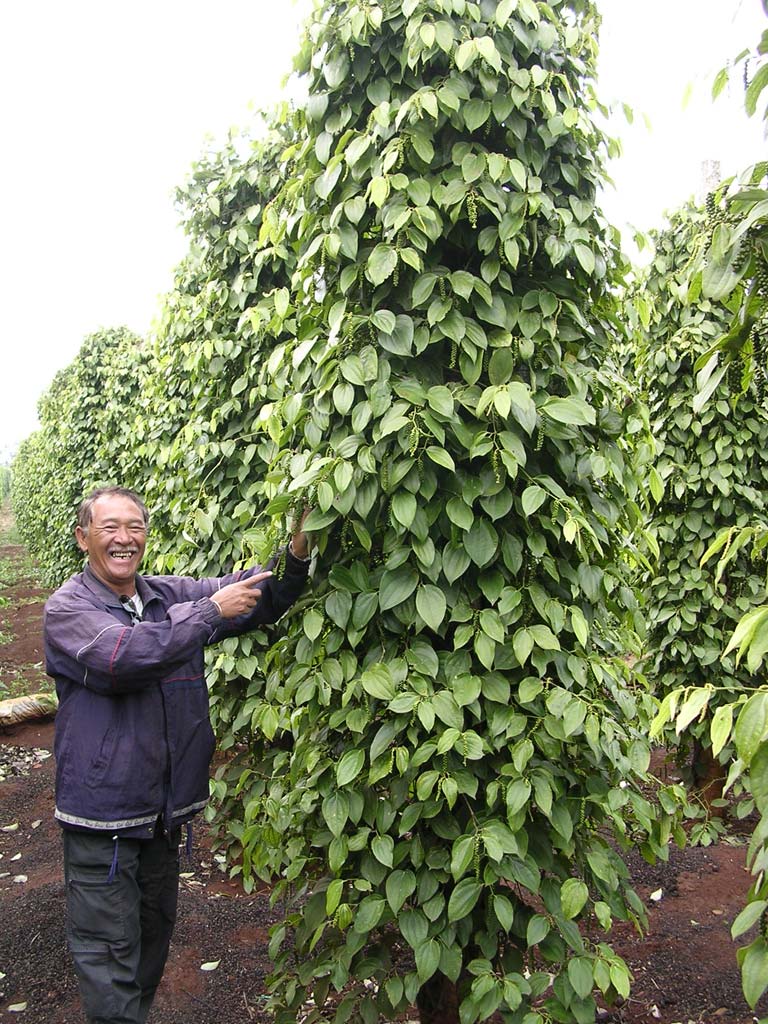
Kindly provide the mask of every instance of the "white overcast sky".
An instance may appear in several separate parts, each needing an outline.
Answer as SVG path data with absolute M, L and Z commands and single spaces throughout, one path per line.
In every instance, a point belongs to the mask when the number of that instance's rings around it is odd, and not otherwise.
M 93 0 L 8 0 L 0 4 L 0 47 L 2 244 L 0 255 L 0 459 L 36 426 L 36 403 L 55 373 L 73 359 L 86 335 L 104 326 L 125 325 L 146 334 L 186 246 L 172 198 L 209 137 L 222 140 L 231 126 L 247 126 L 256 110 L 269 108 L 280 98 L 309 0 L 134 0 L 129 5 Z M 624 139 L 624 157 L 610 169 L 617 188 L 605 196 L 604 209 L 614 223 L 646 229 L 660 223 L 663 214 L 700 190 L 702 160 L 719 159 L 725 175 L 767 155 L 761 125 L 741 115 L 741 88 L 712 106 L 708 92 L 713 73 L 744 46 L 754 42 L 767 22 L 759 0 L 602 0 L 601 95 L 605 101 L 623 100 L 651 119 L 650 133 L 639 116 L 632 128 L 621 122 L 613 127 Z M 687 84 L 693 85 L 693 100 L 682 109 Z

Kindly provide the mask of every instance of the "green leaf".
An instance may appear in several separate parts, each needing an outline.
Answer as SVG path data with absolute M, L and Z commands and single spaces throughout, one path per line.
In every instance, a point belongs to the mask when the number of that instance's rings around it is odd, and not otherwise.
M 724 747 L 730 737 L 733 723 L 734 705 L 729 703 L 721 706 L 716 709 L 711 723 L 710 732 L 712 748 L 712 754 L 716 757 Z
M 595 269 L 595 256 L 591 249 L 583 243 L 577 242 L 574 245 L 574 252 L 578 261 L 587 274 L 593 274 Z
M 504 932 L 510 933 L 512 929 L 514 921 L 514 908 L 512 903 L 505 895 L 495 895 L 493 898 L 493 907 L 496 917 Z
M 335 836 L 340 836 L 343 830 L 349 815 L 349 802 L 346 795 L 339 792 L 335 792 L 326 797 L 323 801 L 322 806 L 322 814 L 331 832 Z
M 416 588 L 419 578 L 417 572 L 407 564 L 394 570 L 383 572 L 379 593 L 379 603 L 381 610 L 385 611 L 400 604 L 408 598 Z
M 468 185 L 478 180 L 484 174 L 486 167 L 486 160 L 485 156 L 481 154 L 469 153 L 464 158 L 461 165 L 462 177 Z
M 591 995 L 594 985 L 593 965 L 591 959 L 584 957 L 574 957 L 569 960 L 567 969 L 568 979 L 577 995 L 582 999 L 585 999 Z
M 372 894 L 363 899 L 357 909 L 353 919 L 353 930 L 359 934 L 366 934 L 373 930 L 379 923 L 386 908 L 386 903 L 382 896 Z
M 376 859 L 382 864 L 388 867 L 393 867 L 394 841 L 392 836 L 388 834 L 375 836 L 371 842 L 371 851 Z
M 437 446 L 427 446 L 426 453 L 433 462 L 452 472 L 456 469 L 454 461 L 450 454 L 442 448 Z
M 585 906 L 589 896 L 589 891 L 587 887 L 581 880 L 574 878 L 570 878 L 563 883 L 560 894 L 561 898 L 562 912 L 564 917 L 569 920 L 576 918 Z
M 472 878 L 461 879 L 451 894 L 448 905 L 448 922 L 461 921 L 469 914 L 476 904 L 483 889 L 483 885 Z
M 524 492 L 522 496 L 522 507 L 525 515 L 529 516 L 534 512 L 547 500 L 548 496 L 547 492 L 537 485 L 530 485 Z
M 337 783 L 340 787 L 346 785 L 358 776 L 363 767 L 365 760 L 365 756 L 364 751 L 356 749 L 346 751 L 337 765 L 336 774 Z
M 412 870 L 395 870 L 387 878 L 385 888 L 387 900 L 394 915 L 398 915 L 405 902 L 416 891 L 416 878 Z
M 416 596 L 416 610 L 430 629 L 437 631 L 444 619 L 446 611 L 446 597 L 442 590 L 432 585 L 426 585 L 418 588 Z
M 466 872 L 469 867 L 473 862 L 476 843 L 475 836 L 472 835 L 468 836 L 461 836 L 454 841 L 451 859 L 451 873 L 455 881 L 458 881 Z
M 482 519 L 476 519 L 470 529 L 465 533 L 463 542 L 466 550 L 473 562 L 480 567 L 490 564 L 496 553 L 498 546 L 498 536 L 492 526 L 486 521 Z
M 513 649 L 520 666 L 524 666 L 534 647 L 534 640 L 528 628 L 518 629 L 513 638 Z
M 526 932 L 526 943 L 529 948 L 534 946 L 541 942 L 550 933 L 550 925 L 548 919 L 542 915 L 535 914 L 529 921 Z
M 401 933 L 410 946 L 414 950 L 426 941 L 429 929 L 429 923 L 422 910 L 402 910 L 398 917 L 398 923 Z
M 395 695 L 395 685 L 387 665 L 379 663 L 368 668 L 362 674 L 362 685 L 365 691 L 375 698 L 391 702 Z
M 745 999 L 750 1007 L 754 1009 L 758 1001 L 768 986 L 768 943 L 763 937 L 758 937 L 747 947 L 742 964 L 742 986 Z
M 474 131 L 487 122 L 491 112 L 491 104 L 485 100 L 473 99 L 464 105 L 463 110 L 463 114 L 466 126 L 470 131 Z
M 417 510 L 417 504 L 415 496 L 409 492 L 401 490 L 393 494 L 391 505 L 393 517 L 402 525 L 407 528 L 411 526 L 415 518 Z
M 326 892 L 326 909 L 325 911 L 327 916 L 333 916 L 340 903 L 343 892 L 344 882 L 342 879 L 334 879 L 330 884 Z
M 748 904 L 739 914 L 734 921 L 731 927 L 731 935 L 734 940 L 749 930 L 759 921 L 766 909 L 768 909 L 768 901 L 764 900 L 754 900 Z
M 738 755 L 745 764 L 749 765 L 760 746 L 768 737 L 768 692 L 759 692 L 752 695 L 740 711 L 733 733 L 733 737 Z
M 596 425 L 596 412 L 585 400 L 572 396 L 563 398 L 550 398 L 541 406 L 541 410 L 553 419 L 559 422 L 574 425 Z
M 372 251 L 367 261 L 366 274 L 371 283 L 377 286 L 381 284 L 393 274 L 398 262 L 397 250 L 391 245 L 384 243 L 379 243 Z
M 466 71 L 477 58 L 479 54 L 474 40 L 469 39 L 463 42 L 457 49 L 455 56 L 456 66 L 460 72 Z

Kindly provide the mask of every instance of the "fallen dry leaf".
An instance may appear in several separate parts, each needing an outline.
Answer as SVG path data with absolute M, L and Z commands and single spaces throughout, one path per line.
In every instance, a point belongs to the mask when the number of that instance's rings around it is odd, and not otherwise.
M 28 881 L 28 876 L 24 874 L 20 874 L 13 877 L 13 883 L 24 883 Z
M 656 902 L 662 900 L 663 890 L 660 888 L 651 893 L 649 897 L 650 900 Z
M 212 971 L 217 969 L 220 964 L 220 959 L 215 961 L 207 962 L 202 964 L 200 969 L 203 971 Z

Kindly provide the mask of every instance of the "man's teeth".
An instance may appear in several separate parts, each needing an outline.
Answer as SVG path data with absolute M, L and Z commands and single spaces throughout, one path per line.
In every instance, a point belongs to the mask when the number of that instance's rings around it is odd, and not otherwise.
M 123 552 L 112 552 L 111 555 L 112 558 L 116 558 L 120 560 L 128 560 L 132 558 L 134 554 L 134 552 L 121 551 Z

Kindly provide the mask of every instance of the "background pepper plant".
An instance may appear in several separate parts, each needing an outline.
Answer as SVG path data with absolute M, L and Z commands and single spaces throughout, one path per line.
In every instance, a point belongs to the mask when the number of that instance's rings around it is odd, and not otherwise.
M 635 370 L 648 404 L 651 432 L 656 442 L 656 462 L 648 477 L 656 502 L 650 527 L 658 545 L 658 562 L 640 576 L 639 588 L 645 597 L 647 626 L 645 670 L 660 701 L 681 687 L 695 687 L 702 695 L 702 704 L 680 720 L 665 739 L 691 767 L 691 781 L 700 788 L 707 808 L 719 802 L 726 771 L 711 754 L 710 724 L 719 707 L 758 682 L 753 673 L 737 666 L 733 657 L 721 658 L 737 621 L 764 596 L 764 574 L 743 551 L 717 576 L 701 564 L 707 550 L 723 529 L 740 530 L 765 513 L 768 478 L 763 456 L 768 439 L 768 412 L 759 379 L 744 378 L 741 363 L 733 360 L 729 374 L 711 378 L 708 401 L 701 408 L 695 370 L 696 362 L 728 328 L 738 300 L 717 301 L 700 294 L 701 278 L 695 269 L 712 236 L 712 217 L 690 204 L 673 215 L 668 228 L 654 237 L 654 257 L 629 299 L 638 347 Z M 692 831 L 693 839 L 709 836 L 707 823 L 699 823 Z M 733 754 L 728 745 L 717 752 L 723 763 Z
M 12 509 L 26 545 L 39 563 L 45 584 L 56 586 L 81 569 L 83 557 L 73 538 L 77 508 L 82 496 L 94 486 L 119 481 L 136 445 L 134 428 L 135 404 L 149 355 L 141 338 L 125 328 L 103 329 L 86 338 L 75 360 L 57 374 L 38 406 L 40 429 L 22 443 L 13 463 Z

